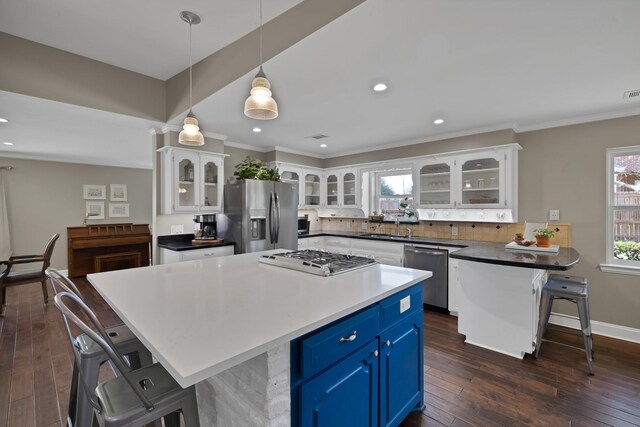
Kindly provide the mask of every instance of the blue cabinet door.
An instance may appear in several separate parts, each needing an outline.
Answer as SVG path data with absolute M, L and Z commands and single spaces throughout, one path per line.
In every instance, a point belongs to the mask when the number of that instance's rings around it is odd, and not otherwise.
M 422 408 L 424 387 L 423 378 L 423 319 L 422 310 L 382 333 L 380 339 L 380 426 L 396 426 L 414 409 Z
M 378 340 L 376 339 L 326 371 L 317 377 L 301 385 L 300 390 L 300 425 L 318 427 L 374 427 L 378 425 Z

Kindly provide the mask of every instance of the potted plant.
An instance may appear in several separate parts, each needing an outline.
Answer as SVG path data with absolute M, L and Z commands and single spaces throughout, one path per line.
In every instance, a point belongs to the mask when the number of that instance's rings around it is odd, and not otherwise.
M 278 168 L 265 168 L 262 161 L 258 159 L 252 159 L 251 157 L 247 156 L 242 162 L 236 165 L 234 175 L 237 180 L 254 179 L 260 180 L 279 181 L 280 176 Z
M 550 247 L 550 238 L 555 235 L 555 230 L 551 228 L 543 228 L 534 230 L 534 235 L 536 239 L 536 245 L 539 247 Z

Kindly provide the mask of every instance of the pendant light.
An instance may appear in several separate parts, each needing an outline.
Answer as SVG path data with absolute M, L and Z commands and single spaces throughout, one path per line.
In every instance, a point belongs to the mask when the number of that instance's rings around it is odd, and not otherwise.
M 189 85 L 190 109 L 184 121 L 183 129 L 180 133 L 178 139 L 179 144 L 191 146 L 200 146 L 204 145 L 204 138 L 198 125 L 198 121 L 192 111 L 193 100 L 192 95 L 192 25 L 198 25 L 201 21 L 200 17 L 194 13 L 187 11 L 182 11 L 180 14 L 180 18 L 185 22 L 189 24 Z
M 260 67 L 258 72 L 252 82 L 252 88 L 249 96 L 245 102 L 244 113 L 249 118 L 260 120 L 271 120 L 278 117 L 278 109 L 276 101 L 272 98 L 271 86 L 269 81 L 264 73 L 262 66 L 262 44 L 263 40 L 262 33 L 262 0 L 260 0 L 260 50 Z

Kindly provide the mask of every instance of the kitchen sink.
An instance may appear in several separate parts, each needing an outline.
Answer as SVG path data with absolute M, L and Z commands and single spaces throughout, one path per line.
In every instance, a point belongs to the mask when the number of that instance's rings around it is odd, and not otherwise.
M 404 239 L 410 239 L 410 237 L 400 236 L 396 235 L 382 234 L 374 233 L 370 233 L 368 234 L 361 234 L 360 237 L 378 238 L 381 239 L 399 240 Z

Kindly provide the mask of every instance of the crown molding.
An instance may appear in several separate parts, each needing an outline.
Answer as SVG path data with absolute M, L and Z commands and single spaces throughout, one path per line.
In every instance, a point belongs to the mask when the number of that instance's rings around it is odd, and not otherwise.
M 228 137 L 228 136 L 207 131 L 201 131 L 202 134 L 206 137 L 219 140 L 225 141 Z M 178 132 L 182 131 L 182 126 L 174 125 L 166 125 L 161 128 L 162 133 L 165 134 L 169 132 L 170 131 Z
M 239 143 L 227 140 L 225 140 L 224 143 L 225 146 L 259 152 L 269 152 L 274 150 L 276 148 L 272 147 L 262 147 Z

